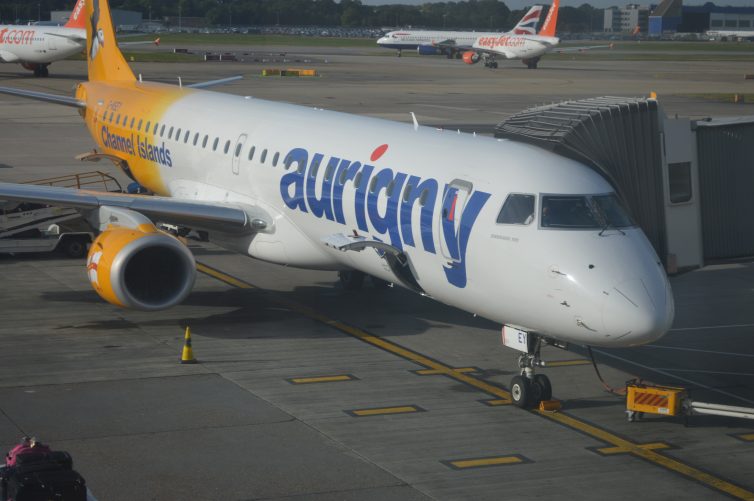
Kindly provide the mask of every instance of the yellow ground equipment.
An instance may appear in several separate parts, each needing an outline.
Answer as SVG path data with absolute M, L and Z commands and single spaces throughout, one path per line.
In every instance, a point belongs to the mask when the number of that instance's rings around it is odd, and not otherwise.
M 626 406 L 626 411 L 629 421 L 639 420 L 645 413 L 669 416 L 683 416 L 686 424 L 690 415 L 713 415 L 754 420 L 754 408 L 750 408 L 693 401 L 688 395 L 687 391 L 683 388 L 652 385 L 630 381 L 626 386 L 627 393 Z
M 629 421 L 633 421 L 643 413 L 655 414 L 671 416 L 676 416 L 682 413 L 682 401 L 688 397 L 685 389 L 676 387 L 654 386 L 642 384 L 630 384 L 626 386 L 627 392 L 627 405 L 626 407 Z

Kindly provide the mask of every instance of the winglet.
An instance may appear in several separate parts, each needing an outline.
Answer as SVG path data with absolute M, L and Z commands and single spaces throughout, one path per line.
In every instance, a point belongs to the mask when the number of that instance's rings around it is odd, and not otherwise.
M 122 54 L 118 46 L 111 17 L 109 5 L 107 0 L 85 0 L 86 4 L 87 30 L 87 54 L 89 81 L 136 81 L 135 77 Z
M 77 0 L 75 5 L 67 22 L 63 27 L 69 28 L 82 29 L 86 28 L 86 23 L 85 0 Z
M 554 37 L 556 33 L 556 27 L 558 15 L 559 5 L 559 0 L 554 0 L 550 8 L 543 24 L 540 30 L 539 35 L 544 36 Z

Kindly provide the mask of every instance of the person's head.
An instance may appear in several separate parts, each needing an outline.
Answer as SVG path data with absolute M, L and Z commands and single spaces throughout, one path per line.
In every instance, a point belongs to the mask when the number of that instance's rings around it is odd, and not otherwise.
M 30 447 L 35 447 L 38 443 L 38 441 L 36 437 L 30 437 L 28 441 Z

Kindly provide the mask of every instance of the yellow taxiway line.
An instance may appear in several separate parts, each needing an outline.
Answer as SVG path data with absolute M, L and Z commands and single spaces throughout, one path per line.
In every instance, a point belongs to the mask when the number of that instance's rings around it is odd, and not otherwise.
M 364 417 L 382 415 L 389 415 L 421 412 L 425 411 L 417 406 L 409 405 L 404 406 L 386 407 L 381 408 L 359 409 L 346 411 L 347 414 L 357 417 Z
M 741 500 L 754 501 L 754 492 L 658 452 L 664 447 L 654 447 L 659 444 L 639 444 L 562 412 L 552 412 L 533 410 L 533 413 L 602 441 L 612 447 L 602 448 L 613 453 L 620 452 L 630 454 L 671 471 L 678 473 L 703 485 Z M 355 338 L 436 372 L 475 388 L 494 397 L 498 405 L 511 403 L 511 397 L 509 392 L 495 385 L 446 365 L 429 357 L 376 336 L 361 329 L 330 318 L 311 308 L 270 294 L 275 297 L 275 302 L 311 319 L 321 322 Z M 256 289 L 251 284 L 201 263 L 197 262 L 197 270 L 232 286 L 244 289 Z

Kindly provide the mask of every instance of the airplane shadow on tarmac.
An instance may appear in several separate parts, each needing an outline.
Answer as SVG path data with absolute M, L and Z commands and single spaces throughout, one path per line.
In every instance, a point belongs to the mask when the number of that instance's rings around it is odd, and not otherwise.
M 334 284 L 326 283 L 321 285 L 299 287 L 289 292 L 269 291 L 261 289 L 233 289 L 218 291 L 193 291 L 180 306 L 171 310 L 145 315 L 139 312 L 140 320 L 136 320 L 126 311 L 116 319 L 99 320 L 75 326 L 79 329 L 86 328 L 93 330 L 177 325 L 183 328 L 188 325 L 210 338 L 247 338 L 252 337 L 275 338 L 328 337 L 343 336 L 341 332 L 296 312 L 296 308 L 287 306 L 293 304 L 311 308 L 333 319 L 368 330 L 378 330 L 390 327 L 379 319 L 396 322 L 396 317 L 400 317 L 400 331 L 390 331 L 391 335 L 410 335 L 444 327 L 451 329 L 455 325 L 485 329 L 498 330 L 497 324 L 462 311 L 397 288 L 383 290 L 367 288 L 360 291 L 347 291 Z M 42 292 L 43 301 L 100 304 L 106 304 L 93 290 Z M 189 317 L 183 316 L 185 307 L 206 313 L 208 308 L 221 308 L 226 311 Z M 298 324 L 293 328 L 277 328 L 277 326 L 298 319 L 311 324 L 311 328 L 303 328 Z M 265 329 L 252 328 L 274 323 L 276 328 Z

